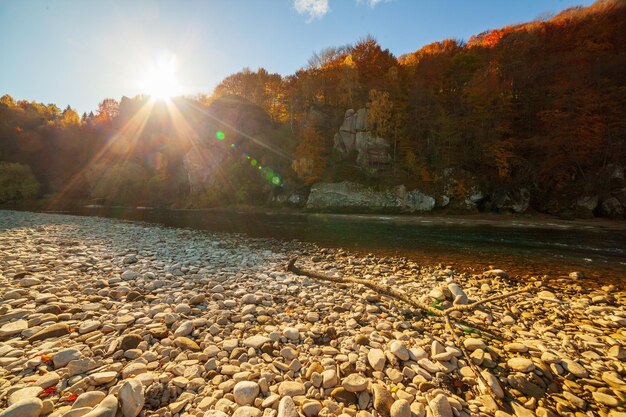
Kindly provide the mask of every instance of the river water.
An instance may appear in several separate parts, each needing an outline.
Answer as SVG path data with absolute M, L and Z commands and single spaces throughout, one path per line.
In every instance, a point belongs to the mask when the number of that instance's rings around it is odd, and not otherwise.
M 502 269 L 515 276 L 535 275 L 557 277 L 566 276 L 573 271 L 583 272 L 590 282 L 626 284 L 626 227 L 608 228 L 586 224 L 561 222 L 538 222 L 518 220 L 493 221 L 484 219 L 401 216 L 343 215 L 271 212 L 241 212 L 234 210 L 172 210 L 96 207 L 84 207 L 78 214 L 142 221 L 170 226 L 245 234 L 254 237 L 293 239 L 315 243 L 325 247 L 339 247 L 358 254 L 373 253 L 380 256 L 400 256 L 415 260 L 425 265 L 443 264 L 467 271 L 482 271 L 493 266 Z

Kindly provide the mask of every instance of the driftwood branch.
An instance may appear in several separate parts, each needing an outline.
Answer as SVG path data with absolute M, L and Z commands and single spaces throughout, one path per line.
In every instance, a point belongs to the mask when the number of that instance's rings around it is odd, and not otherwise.
M 304 270 L 294 264 L 298 258 L 292 258 L 287 265 L 287 270 L 297 275 L 307 276 L 316 279 L 333 283 L 352 284 L 356 284 L 364 286 L 373 290 L 380 294 L 388 296 L 405 303 L 413 307 L 440 317 L 445 319 L 447 329 L 450 331 L 463 355 L 476 376 L 489 391 L 493 399 L 503 408 L 505 407 L 500 398 L 497 397 L 476 365 L 474 364 L 461 339 L 454 328 L 452 320 L 451 313 L 471 311 L 484 304 L 503 299 L 519 294 L 533 291 L 536 287 L 529 285 L 514 291 L 494 296 L 474 302 L 469 304 L 453 306 L 442 310 L 435 308 L 411 297 L 405 292 L 399 291 L 388 285 L 354 277 L 341 277 L 331 276 L 313 271 Z
M 530 285 L 515 291 L 498 295 L 469 304 L 452 306 L 446 309 L 441 310 L 421 302 L 409 296 L 407 293 L 399 291 L 388 285 L 354 277 L 336 277 L 312 271 L 305 270 L 295 265 L 297 258 L 292 258 L 287 265 L 287 270 L 297 275 L 302 275 L 321 280 L 335 283 L 354 284 L 362 285 L 371 289 L 381 294 L 389 296 L 419 309 L 430 313 L 437 316 L 447 317 L 454 312 L 460 312 L 474 310 L 479 306 L 484 304 L 513 296 L 518 294 L 532 291 L 535 287 Z

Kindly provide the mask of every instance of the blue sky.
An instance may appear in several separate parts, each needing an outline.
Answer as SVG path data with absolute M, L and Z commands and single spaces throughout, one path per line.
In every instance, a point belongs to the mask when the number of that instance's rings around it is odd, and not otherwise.
M 571 6 L 592 4 L 591 0 L 208 0 L 149 1 L 55 0 L 0 0 L 0 95 L 7 93 L 17 98 L 53 103 L 63 107 L 69 104 L 81 112 L 96 109 L 99 101 L 106 97 L 132 96 L 142 92 L 142 81 L 149 68 L 161 57 L 175 57 L 177 66 L 176 76 L 184 94 L 210 93 L 222 78 L 245 67 L 255 69 L 259 67 L 286 75 L 305 65 L 312 53 L 327 47 L 353 43 L 367 34 L 373 35 L 383 47 L 398 55 L 413 51 L 428 43 L 448 38 L 464 39 L 488 29 L 531 20 L 545 13 L 554 13 Z

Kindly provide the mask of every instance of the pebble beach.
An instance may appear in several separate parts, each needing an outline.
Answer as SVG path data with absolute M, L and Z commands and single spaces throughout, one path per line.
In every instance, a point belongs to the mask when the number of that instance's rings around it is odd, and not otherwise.
M 0 417 L 134 417 L 138 416 L 187 417 L 327 417 L 612 416 L 626 416 L 626 292 L 617 285 L 593 285 L 574 272 L 569 279 L 556 282 L 531 275 L 518 280 L 497 267 L 473 275 L 444 265 L 422 264 L 403 258 L 364 256 L 296 241 L 253 239 L 245 236 L 99 218 L 0 210 Z M 337 277 L 350 276 L 390 285 L 424 304 L 443 309 L 466 304 L 531 285 L 533 290 L 454 314 L 452 329 L 439 317 L 359 285 L 335 284 L 286 271 L 286 264 L 296 256 L 300 268 Z

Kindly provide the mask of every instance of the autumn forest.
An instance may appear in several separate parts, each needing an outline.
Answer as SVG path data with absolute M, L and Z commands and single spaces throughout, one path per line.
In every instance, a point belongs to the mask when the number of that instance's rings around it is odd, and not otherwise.
M 97 112 L 80 115 L 73 109 L 2 96 L 0 103 L 0 201 L 1 205 L 42 204 L 52 207 L 92 204 L 181 208 L 196 208 L 237 205 L 304 208 L 311 188 L 328 183 L 350 182 L 379 191 L 400 186 L 432 196 L 439 212 L 484 211 L 546 213 L 568 218 L 597 216 L 623 218 L 626 207 L 624 172 L 626 159 L 626 9 L 623 1 L 614 0 L 566 10 L 549 18 L 483 32 L 466 41 L 446 39 L 396 57 L 369 35 L 350 45 L 330 47 L 314 54 L 295 74 L 286 76 L 247 68 L 224 79 L 211 94 L 157 101 L 145 96 L 103 99 Z

